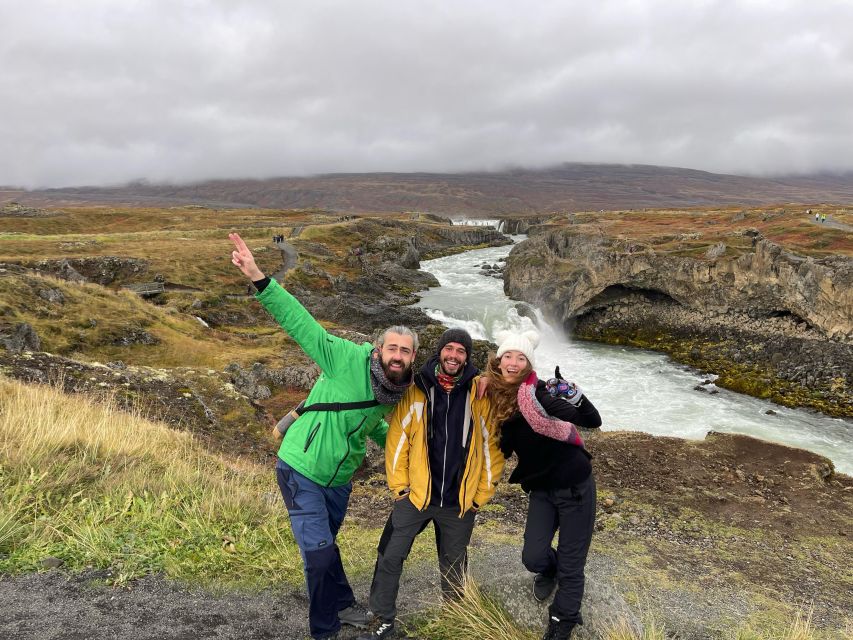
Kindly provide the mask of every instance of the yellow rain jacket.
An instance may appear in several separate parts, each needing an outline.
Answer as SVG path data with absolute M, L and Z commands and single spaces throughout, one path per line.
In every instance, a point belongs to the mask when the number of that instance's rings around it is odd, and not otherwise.
M 412 504 L 422 511 L 430 504 L 432 486 L 427 438 L 427 422 L 432 412 L 428 394 L 417 385 L 412 385 L 405 393 L 388 420 L 389 428 L 386 437 L 385 455 L 387 482 L 396 500 L 408 495 Z M 470 385 L 462 425 L 463 435 L 462 439 L 466 460 L 459 488 L 460 518 L 470 507 L 480 508 L 491 499 L 502 473 L 505 461 L 500 449 L 498 427 L 489 417 L 489 398 L 476 399 L 477 377 Z

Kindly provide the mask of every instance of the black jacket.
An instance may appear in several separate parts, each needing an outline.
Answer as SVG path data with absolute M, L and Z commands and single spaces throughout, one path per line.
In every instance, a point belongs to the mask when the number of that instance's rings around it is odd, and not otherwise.
M 515 451 L 519 462 L 509 479 L 510 483 L 520 484 L 525 492 L 538 489 L 561 489 L 576 485 L 589 477 L 592 471 L 589 454 L 584 448 L 555 440 L 537 433 L 531 427 L 519 411 L 501 424 L 501 449 L 507 459 Z M 552 398 L 545 389 L 545 383 L 540 380 L 537 385 L 536 397 L 549 415 L 585 428 L 598 428 L 601 424 L 600 414 L 585 395 L 576 408 L 561 398 Z
M 427 361 L 415 376 L 415 383 L 427 396 L 427 440 L 432 486 L 430 504 L 445 507 L 459 507 L 459 485 L 470 442 L 462 442 L 463 429 L 466 412 L 467 401 L 473 379 L 480 371 L 469 362 L 466 362 L 461 378 L 449 394 L 440 386 L 435 374 L 438 358 L 434 357 Z

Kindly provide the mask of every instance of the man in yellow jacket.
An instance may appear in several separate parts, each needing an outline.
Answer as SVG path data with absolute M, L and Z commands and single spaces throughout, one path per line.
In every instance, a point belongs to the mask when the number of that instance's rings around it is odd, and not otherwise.
M 435 529 L 443 594 L 451 598 L 458 592 L 467 561 L 467 547 L 471 536 L 476 511 L 492 497 L 504 467 L 504 458 L 499 448 L 497 427 L 491 419 L 488 398 L 477 399 L 478 369 L 471 364 L 472 339 L 464 329 L 449 329 L 440 338 L 436 353 L 420 370 L 391 415 L 385 448 L 387 481 L 396 501 L 380 540 L 370 596 L 370 608 L 378 619 L 378 626 L 372 633 L 359 636 L 360 640 L 394 637 L 395 632 L 396 600 L 403 564 L 417 535 L 432 521 Z

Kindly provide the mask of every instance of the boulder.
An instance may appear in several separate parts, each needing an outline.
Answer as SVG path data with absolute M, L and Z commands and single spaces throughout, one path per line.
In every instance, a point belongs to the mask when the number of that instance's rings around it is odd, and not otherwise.
M 39 297 L 52 304 L 64 304 L 64 295 L 60 289 L 52 288 L 38 290 Z
M 533 598 L 532 587 L 534 574 L 525 570 L 521 562 L 520 547 L 495 546 L 489 549 L 478 549 L 476 553 L 488 556 L 471 562 L 472 575 L 485 593 L 498 600 L 519 626 L 534 630 L 544 630 L 548 616 L 548 602 L 540 603 Z M 607 633 L 616 624 L 621 624 L 635 633 L 635 637 L 642 637 L 642 625 L 638 617 L 619 593 L 610 583 L 610 578 L 604 564 L 600 567 L 594 554 L 587 563 L 584 595 L 581 612 L 585 624 L 576 628 L 573 638 L 584 639 L 610 637 Z
M 0 342 L 8 352 L 19 353 L 26 351 L 41 351 L 41 345 L 39 337 L 31 325 L 27 323 L 20 323 L 13 326 L 0 326 Z

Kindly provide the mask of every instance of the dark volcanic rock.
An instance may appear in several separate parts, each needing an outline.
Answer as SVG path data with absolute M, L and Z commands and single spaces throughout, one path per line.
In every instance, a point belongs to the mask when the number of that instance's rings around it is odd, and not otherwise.
M 27 323 L 20 323 L 13 326 L 0 326 L 0 343 L 4 346 L 6 350 L 12 353 L 20 353 L 24 351 L 41 351 L 41 346 L 40 339 L 31 325 Z
M 87 257 L 57 260 L 43 260 L 25 265 L 37 270 L 74 282 L 88 281 L 103 285 L 126 282 L 145 274 L 148 268 L 148 262 L 142 259 L 111 256 L 93 256 Z

